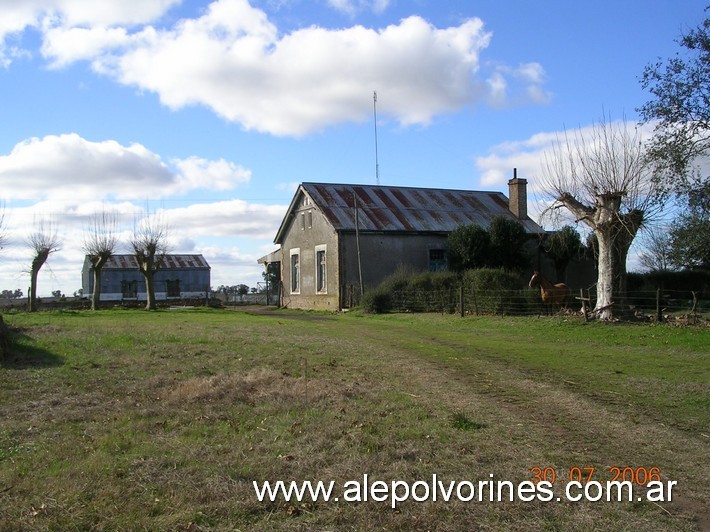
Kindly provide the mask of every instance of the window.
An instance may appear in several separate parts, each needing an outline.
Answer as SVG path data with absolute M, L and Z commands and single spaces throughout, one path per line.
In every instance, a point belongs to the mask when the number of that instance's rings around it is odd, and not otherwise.
M 291 292 L 296 294 L 300 293 L 300 248 L 290 250 L 290 260 L 291 282 Z
M 121 287 L 122 297 L 125 299 L 137 299 L 137 281 L 121 281 Z
M 180 281 L 176 279 L 177 280 L 167 280 L 167 298 L 178 298 L 181 296 L 180 287 Z
M 320 245 L 315 247 L 316 284 L 316 289 L 317 293 L 327 293 L 327 266 L 326 245 Z
M 308 227 L 309 229 L 312 228 L 313 220 L 313 214 L 312 210 L 309 210 L 308 213 Z
M 429 249 L 429 271 L 442 271 L 447 270 L 447 263 L 445 251 L 444 249 Z
M 301 230 L 305 230 L 305 214 L 306 213 L 302 212 L 300 217 L 301 225 Z

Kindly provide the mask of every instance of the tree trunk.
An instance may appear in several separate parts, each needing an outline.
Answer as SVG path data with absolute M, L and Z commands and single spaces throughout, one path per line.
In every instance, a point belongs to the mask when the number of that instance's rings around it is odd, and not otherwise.
M 35 312 L 37 309 L 37 299 L 36 295 L 37 281 L 39 270 L 33 267 L 31 271 L 31 275 L 29 295 L 29 312 Z
M 101 288 L 101 273 L 104 266 L 108 261 L 111 255 L 107 253 L 103 253 L 94 257 L 92 257 L 93 275 L 94 282 L 91 303 L 91 310 L 98 310 L 100 302 Z
M 614 265 L 615 277 L 614 296 L 618 304 L 617 308 L 624 314 L 628 314 L 630 309 L 627 303 L 627 263 L 628 253 L 632 243 L 643 221 L 643 213 L 635 210 L 621 216 L 614 235 Z
M 43 249 L 38 251 L 36 256 L 32 262 L 31 269 L 31 281 L 29 299 L 29 312 L 33 312 L 37 310 L 37 295 L 36 297 L 37 281 L 38 275 L 41 268 L 48 258 L 50 251 L 49 249 Z
M 613 308 L 612 310 L 613 296 L 614 273 L 613 266 L 613 241 L 610 232 L 607 228 L 598 228 L 595 232 L 599 249 L 598 262 L 597 297 L 596 305 L 594 310 L 598 313 L 598 318 L 602 320 L 611 320 L 613 316 Z
M 146 287 L 146 298 L 147 300 L 145 309 L 149 311 L 156 309 L 156 303 L 154 285 L 154 272 L 151 270 L 144 270 L 143 273 L 145 279 Z
M 94 281 L 93 288 L 91 303 L 91 310 L 98 310 L 100 300 L 101 288 L 101 268 L 97 269 L 95 266 L 93 273 L 93 277 Z

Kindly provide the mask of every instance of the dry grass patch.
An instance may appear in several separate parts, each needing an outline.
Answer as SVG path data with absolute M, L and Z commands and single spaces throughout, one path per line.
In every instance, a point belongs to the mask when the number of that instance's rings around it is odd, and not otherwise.
M 276 402 L 288 404 L 295 408 L 312 407 L 327 404 L 343 403 L 359 394 L 358 386 L 319 377 L 296 377 L 268 368 L 258 368 L 239 373 L 189 378 L 163 390 L 159 395 L 164 396 L 169 405 L 179 406 L 188 403 L 223 403 L 227 405 L 242 403 L 253 405 L 259 403 Z

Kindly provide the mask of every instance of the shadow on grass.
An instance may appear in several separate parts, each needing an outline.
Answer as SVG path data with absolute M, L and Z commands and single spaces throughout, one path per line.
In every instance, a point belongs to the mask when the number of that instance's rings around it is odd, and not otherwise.
M 55 354 L 42 348 L 18 344 L 15 340 L 11 346 L 9 352 L 4 359 L 0 360 L 0 367 L 19 370 L 26 369 L 52 367 L 57 367 L 64 364 L 64 357 Z M 14 334 L 16 341 L 19 334 L 16 330 Z

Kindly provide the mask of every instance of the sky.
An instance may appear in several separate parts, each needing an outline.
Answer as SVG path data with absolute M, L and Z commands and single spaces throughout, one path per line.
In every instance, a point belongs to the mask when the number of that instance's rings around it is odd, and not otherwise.
M 69 0 L 0 0 L 0 190 L 7 241 L 0 253 L 0 290 L 27 290 L 32 253 L 25 240 L 38 226 L 55 230 L 61 243 L 39 274 L 39 296 L 58 290 L 70 296 L 81 287 L 82 245 L 95 213 L 114 212 L 119 218 L 122 254 L 135 224 L 146 215 L 158 215 L 168 226 L 171 253 L 202 254 L 212 267 L 212 286 L 244 284 L 255 286 L 262 278 L 258 258 L 276 249 L 274 237 L 299 182 L 374 184 L 378 181 L 384 185 L 503 191 L 515 168 L 528 182 L 534 204 L 543 151 L 562 131 L 587 128 L 599 120 L 638 122 L 637 109 L 652 97 L 639 84 L 645 66 L 679 53 L 678 38 L 704 20 L 704 2 L 697 0 L 500 1 L 380 0 Z M 375 91 L 377 142 L 375 146 Z

